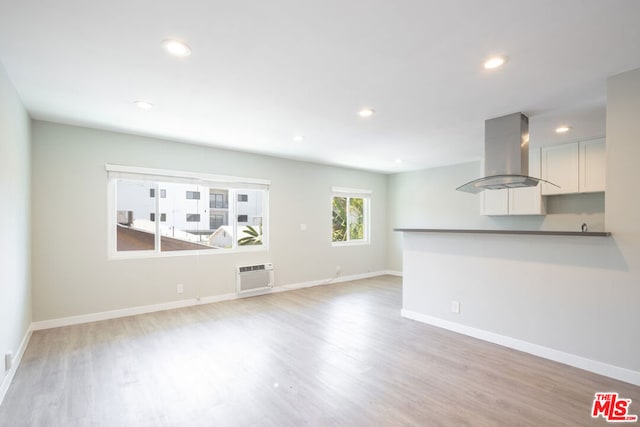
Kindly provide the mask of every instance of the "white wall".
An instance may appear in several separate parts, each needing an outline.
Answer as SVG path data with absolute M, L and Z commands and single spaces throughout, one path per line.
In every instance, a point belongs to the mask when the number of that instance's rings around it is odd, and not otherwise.
M 31 295 L 29 273 L 29 258 L 30 181 L 30 127 L 29 118 L 3 67 L 0 62 L 0 250 L 0 357 L 0 384 L 5 379 L 4 354 L 11 351 L 15 355 L 31 321 Z
M 336 266 L 340 264 L 342 276 L 385 270 L 386 266 L 386 176 L 378 174 L 142 137 L 38 121 L 32 124 L 33 252 L 33 316 L 36 321 L 205 296 L 219 295 L 235 292 L 235 265 L 270 261 L 274 263 L 277 286 L 336 277 Z M 239 254 L 214 254 L 147 259 L 109 260 L 107 256 L 107 184 L 105 163 L 270 179 L 270 251 Z M 371 246 L 331 247 L 331 186 L 372 189 L 372 231 Z M 175 288 L 178 283 L 184 284 L 184 294 L 178 295 Z M 299 224 L 307 224 L 307 231 L 301 231 Z
M 614 236 L 605 238 L 455 234 L 445 235 L 412 233 L 405 236 L 403 309 L 428 319 L 469 328 L 531 344 L 531 348 L 548 349 L 547 353 L 566 356 L 573 363 L 640 384 L 640 222 L 640 202 L 637 185 L 640 175 L 637 163 L 640 158 L 640 136 L 637 119 L 640 115 L 640 69 L 610 79 L 608 86 L 607 127 L 607 181 L 605 226 Z M 602 214 L 591 205 L 600 205 L 599 199 L 577 201 L 570 198 L 565 201 L 577 205 L 577 213 L 571 213 L 567 206 L 559 208 L 558 218 L 493 218 L 475 217 L 478 211 L 476 202 L 461 199 L 462 195 L 454 194 L 452 188 L 473 176 L 474 165 L 459 165 L 452 167 L 390 177 L 389 189 L 390 208 L 389 219 L 391 226 L 398 226 L 555 229 L 548 221 L 570 224 L 587 216 L 602 222 Z M 425 189 L 415 202 L 411 196 L 420 180 Z M 457 315 L 450 310 L 452 300 L 461 301 L 461 311 Z M 398 256 L 390 252 L 390 264 L 398 263 Z

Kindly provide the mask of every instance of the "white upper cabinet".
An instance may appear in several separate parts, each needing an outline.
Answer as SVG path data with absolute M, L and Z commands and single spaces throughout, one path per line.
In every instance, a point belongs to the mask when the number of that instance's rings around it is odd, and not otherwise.
M 481 193 L 481 215 L 545 215 L 545 207 L 541 192 L 541 184 L 534 187 L 494 190 L 486 190 Z M 529 150 L 529 175 L 533 177 L 540 177 L 540 156 L 541 150 L 538 148 Z
M 605 179 L 606 159 L 605 138 L 580 142 L 580 157 L 579 184 L 580 192 L 600 192 L 605 191 Z
M 509 215 L 544 215 L 546 210 L 543 201 L 541 191 L 541 184 L 536 185 L 538 186 L 525 188 L 509 189 Z
M 533 187 L 510 189 L 509 196 L 509 215 L 544 215 L 546 212 L 546 207 L 543 200 L 541 190 L 542 185 L 538 184 L 537 186 Z M 529 176 L 541 178 L 541 148 L 529 149 Z
M 566 194 L 588 192 L 605 191 L 605 167 L 606 163 L 605 148 L 605 138 L 542 148 L 542 178 L 559 186 L 559 188 L 548 184 L 542 184 L 542 195 Z
M 567 144 L 542 148 L 542 179 L 551 182 L 559 187 L 544 183 L 542 185 L 542 195 L 564 194 L 575 193 L 579 192 L 578 187 L 579 163 L 579 143 Z
M 484 190 L 481 194 L 481 215 L 509 215 L 509 189 L 501 189 L 499 190 Z

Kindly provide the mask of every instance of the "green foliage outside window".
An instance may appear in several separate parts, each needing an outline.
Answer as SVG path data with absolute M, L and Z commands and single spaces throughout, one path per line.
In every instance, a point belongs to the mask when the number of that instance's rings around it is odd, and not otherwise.
M 364 200 L 361 198 L 349 198 L 349 225 L 350 227 L 349 240 L 360 240 L 364 239 Z
M 347 240 L 347 216 L 346 212 L 347 202 L 347 198 L 343 197 L 334 197 L 332 203 L 332 242 L 341 242 Z
M 365 202 L 363 198 L 337 197 L 333 197 L 332 202 L 332 242 L 345 242 L 355 240 L 363 240 L 365 237 Z
M 262 224 L 257 231 L 254 227 L 248 225 L 243 231 L 244 236 L 238 239 L 238 245 L 242 246 L 255 245 L 262 245 Z

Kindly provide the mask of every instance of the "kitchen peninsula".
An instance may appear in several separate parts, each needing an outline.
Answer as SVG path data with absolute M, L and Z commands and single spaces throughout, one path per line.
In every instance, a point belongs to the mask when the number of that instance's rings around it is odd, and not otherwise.
M 403 234 L 403 297 L 402 316 L 588 370 L 638 384 L 640 380 L 640 374 L 598 360 L 607 360 L 609 350 L 615 343 L 628 340 L 626 333 L 613 331 L 611 336 L 599 336 L 595 340 L 593 332 L 600 328 L 602 313 L 608 312 L 607 322 L 619 324 L 628 314 L 616 311 L 613 302 L 605 296 L 616 287 L 617 277 L 623 277 L 630 267 L 616 242 L 608 232 L 541 232 L 506 230 L 476 230 L 395 228 Z M 631 362 L 632 354 L 616 353 L 618 366 Z
M 637 119 L 640 115 L 640 68 L 608 78 L 607 87 L 606 126 L 606 188 L 603 211 L 596 230 L 605 230 L 612 235 L 600 237 L 579 233 L 563 235 L 503 231 L 499 234 L 459 229 L 557 229 L 539 216 L 494 218 L 477 215 L 481 201 L 473 195 L 459 194 L 454 189 L 461 183 L 478 177 L 477 165 L 464 164 L 393 176 L 390 180 L 390 221 L 395 231 L 389 230 L 390 238 L 402 247 L 402 258 L 391 258 L 403 275 L 403 316 L 635 384 L 640 385 L 640 234 L 640 199 L 637 195 L 639 149 Z M 560 219 L 567 217 L 579 228 L 584 210 L 576 210 L 574 215 L 555 215 Z
M 477 234 L 495 234 L 528 235 L 539 235 L 562 236 L 600 237 L 612 236 L 610 232 L 590 232 L 586 231 L 582 232 L 564 231 L 525 230 L 500 230 L 478 229 L 440 229 L 418 228 L 395 228 L 394 231 L 401 232 L 441 233 L 454 233 L 458 234 L 462 233 Z

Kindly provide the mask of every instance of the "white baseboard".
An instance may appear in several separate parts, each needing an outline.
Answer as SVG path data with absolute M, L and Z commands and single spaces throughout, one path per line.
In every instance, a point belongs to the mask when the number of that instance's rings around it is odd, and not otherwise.
M 285 285 L 279 286 L 273 290 L 276 291 L 284 291 L 304 288 L 322 285 L 326 285 L 346 282 L 351 281 L 358 280 L 380 276 L 389 274 L 386 270 L 384 271 L 380 271 L 344 276 L 339 276 L 331 279 L 317 280 Z
M 199 298 L 199 300 L 195 300 L 194 303 L 188 305 L 190 306 L 203 304 L 207 304 L 226 301 L 242 298 L 243 296 L 239 295 L 236 293 L 229 293 L 225 294 L 203 297 Z
M 403 275 L 402 271 L 392 270 L 385 270 L 384 273 L 385 274 L 400 277 L 404 276 Z
M 0 404 L 2 404 L 4 398 L 19 366 L 32 334 L 31 329 L 28 329 L 25 334 L 20 344 L 12 361 L 10 370 L 8 372 L 3 378 L 0 387 Z
M 235 293 L 172 301 L 164 303 L 133 307 L 80 315 L 40 321 L 32 322 L 30 329 L 32 331 L 54 328 L 117 318 L 186 307 L 225 301 L 232 300 L 253 295 L 244 295 L 240 296 Z M 278 286 L 264 293 L 279 292 L 321 285 L 344 282 L 390 274 L 386 271 L 373 272 L 337 277 L 332 279 L 318 280 L 286 285 Z
M 31 329 L 33 331 L 73 325 L 98 321 L 143 314 L 153 312 L 181 308 L 196 305 L 200 302 L 196 299 L 181 300 L 149 305 L 132 307 L 127 308 L 80 315 L 40 321 L 32 322 Z
M 576 355 L 525 341 L 442 319 L 408 310 L 402 308 L 401 313 L 402 317 L 414 320 L 476 338 L 561 363 L 632 384 L 640 386 L 640 372 L 589 359 Z

